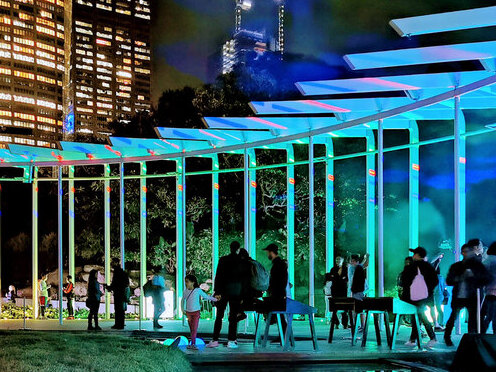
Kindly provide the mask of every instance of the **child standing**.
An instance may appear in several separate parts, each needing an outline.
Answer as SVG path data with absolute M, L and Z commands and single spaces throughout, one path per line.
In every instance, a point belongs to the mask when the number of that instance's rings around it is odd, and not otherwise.
M 200 297 L 213 301 L 218 301 L 219 296 L 213 297 L 206 294 L 199 286 L 198 281 L 195 275 L 187 275 L 185 278 L 185 284 L 186 288 L 183 294 L 182 305 L 183 313 L 186 313 L 191 334 L 191 344 L 186 347 L 189 349 L 194 350 L 198 350 L 196 343 L 196 336 L 199 323 L 201 306 L 200 301 Z
M 41 314 L 40 316 L 42 320 L 43 319 L 45 318 L 45 311 L 48 301 L 48 290 L 51 286 L 46 283 L 48 277 L 45 273 L 44 276 L 43 274 L 39 283 L 39 299 Z

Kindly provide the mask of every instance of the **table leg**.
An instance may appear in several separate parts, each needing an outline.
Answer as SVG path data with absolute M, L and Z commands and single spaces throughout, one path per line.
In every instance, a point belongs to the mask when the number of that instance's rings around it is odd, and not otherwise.
M 291 340 L 292 328 L 293 314 L 288 314 L 287 321 L 287 326 L 284 338 L 284 349 L 285 351 L 289 349 L 291 346 L 292 345 Z
M 266 348 L 269 332 L 270 324 L 273 314 L 272 312 L 269 312 L 267 316 L 266 323 L 265 331 L 264 333 L 264 337 L 262 341 L 262 347 Z
M 316 351 L 318 350 L 317 337 L 315 329 L 314 319 L 314 315 L 313 314 L 309 314 L 309 319 L 310 327 L 314 349 Z
M 373 314 L 375 331 L 376 335 L 376 339 L 378 347 L 379 345 L 380 347 L 382 342 L 380 332 L 379 318 L 381 314 Z
M 391 340 L 391 333 L 389 319 L 389 313 L 385 311 L 384 316 L 385 328 L 386 332 L 387 344 L 390 348 Z
M 255 322 L 255 332 L 254 343 L 254 347 L 258 347 L 260 342 L 260 335 L 259 326 L 260 320 L 259 322 L 260 314 L 261 313 L 256 313 Z
M 333 320 L 334 316 L 337 316 L 337 311 L 333 310 L 331 313 L 331 318 L 329 334 L 328 339 L 328 343 L 332 343 L 334 331 L 334 326 L 335 328 L 334 322 L 332 322 L 332 318 Z
M 352 336 L 352 346 L 356 343 L 358 331 L 358 313 L 354 312 L 353 316 L 354 322 Z
M 365 347 L 367 339 L 368 329 L 369 311 L 366 311 L 365 314 L 365 323 L 366 324 L 362 325 L 363 330 L 362 343 L 362 347 Z
M 285 346 L 284 341 L 284 333 L 282 328 L 281 319 L 281 314 L 277 313 L 276 315 L 278 330 L 280 342 L 281 346 L 283 347 Z
M 396 340 L 399 327 L 399 321 L 401 317 L 402 316 L 398 314 L 394 314 L 394 321 L 392 335 L 391 342 L 391 346 L 390 347 L 392 351 L 395 347 Z

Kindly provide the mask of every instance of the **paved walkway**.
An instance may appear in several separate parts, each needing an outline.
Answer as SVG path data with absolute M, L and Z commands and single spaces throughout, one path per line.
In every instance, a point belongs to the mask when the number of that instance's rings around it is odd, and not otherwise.
M 351 346 L 350 331 L 341 329 L 335 331 L 333 344 L 327 344 L 329 325 L 318 319 L 316 323 L 319 351 L 315 352 L 309 339 L 309 329 L 307 321 L 293 321 L 296 340 L 296 349 L 290 353 L 284 353 L 279 343 L 271 343 L 265 348 L 254 348 L 253 343 L 254 326 L 252 321 L 248 326 L 245 334 L 245 323 L 241 322 L 239 328 L 239 348 L 234 350 L 228 349 L 223 343 L 219 348 L 211 349 L 201 347 L 199 351 L 183 350 L 194 365 L 224 365 L 261 363 L 265 364 L 280 361 L 299 363 L 314 363 L 334 361 L 360 362 L 366 362 L 390 359 L 419 361 L 434 358 L 433 365 L 438 358 L 451 361 L 456 349 L 446 347 L 442 341 L 443 333 L 437 333 L 439 343 L 431 349 L 418 350 L 414 347 L 404 346 L 412 329 L 402 326 L 398 335 L 396 346 L 396 350 L 392 351 L 387 347 L 384 330 L 382 334 L 383 340 L 383 346 L 378 346 L 375 339 L 374 327 L 370 327 L 366 347 L 361 347 L 360 341 L 356 346 Z M 158 332 L 153 330 L 151 321 L 141 321 L 141 331 L 139 321 L 126 321 L 126 331 L 115 331 L 110 328 L 113 324 L 113 320 L 102 320 L 100 324 L 104 332 L 109 332 L 131 336 L 142 336 L 161 340 L 179 335 L 189 336 L 189 330 L 186 324 L 179 320 L 167 320 L 161 321 L 164 328 Z M 26 326 L 32 330 L 49 331 L 86 331 L 87 321 L 83 320 L 64 321 L 64 325 L 59 325 L 57 320 L 26 320 Z M 213 320 L 200 320 L 199 337 L 210 340 L 213 324 Z M 0 320 L 0 329 L 17 330 L 23 328 L 23 320 Z M 273 339 L 276 335 L 276 326 L 271 326 L 271 333 Z M 224 322 L 222 336 L 225 337 L 228 322 Z M 453 340 L 457 346 L 461 336 L 453 335 Z M 428 339 L 424 339 L 425 346 Z

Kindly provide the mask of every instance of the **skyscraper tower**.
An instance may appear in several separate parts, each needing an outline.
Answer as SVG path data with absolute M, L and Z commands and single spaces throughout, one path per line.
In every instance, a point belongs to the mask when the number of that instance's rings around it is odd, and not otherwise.
M 284 50 L 284 27 L 285 5 L 285 0 L 275 0 L 278 5 L 278 45 L 277 49 L 280 53 L 281 55 L 281 59 L 283 58 Z

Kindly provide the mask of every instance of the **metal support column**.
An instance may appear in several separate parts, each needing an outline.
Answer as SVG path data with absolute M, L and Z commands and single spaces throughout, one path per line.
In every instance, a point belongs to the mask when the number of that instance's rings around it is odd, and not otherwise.
M 256 169 L 249 169 L 257 166 L 255 151 L 254 149 L 248 149 L 249 167 L 248 176 L 249 180 L 249 216 L 248 220 L 249 220 L 248 238 L 249 247 L 248 251 L 251 258 L 256 259 L 257 252 L 256 251 L 256 216 L 257 212 L 256 199 L 256 191 L 257 187 L 256 176 Z
M 62 253 L 63 245 L 63 220 L 62 209 L 63 195 L 62 172 L 62 166 L 57 166 L 58 176 L 58 184 L 57 182 L 58 192 L 57 202 L 58 208 L 58 230 L 57 234 L 58 261 L 59 285 L 58 291 L 59 303 L 59 324 L 63 325 L 63 283 L 64 285 L 63 276 L 63 251 Z
M 2 188 L 0 183 L 0 290 L 2 287 L 2 250 L 2 246 L 1 242 L 2 238 L 2 228 L 1 223 L 2 217 L 1 200 Z M 2 301 L 0 301 L 0 315 L 2 312 Z
M 212 281 L 214 281 L 218 262 L 219 258 L 219 173 L 213 172 L 212 175 Z M 218 171 L 219 169 L 219 164 L 218 155 L 214 154 L 212 157 L 212 171 Z
M 104 253 L 105 259 L 104 263 L 105 279 L 106 285 L 111 285 L 111 280 L 110 278 L 111 274 L 111 264 L 110 225 L 111 227 L 110 220 L 111 216 L 110 207 L 110 195 L 111 191 L 110 182 L 110 165 L 105 163 L 104 168 L 104 178 L 105 176 L 104 185 Z M 105 290 L 105 318 L 110 320 L 110 292 L 107 290 Z
M 68 251 L 68 272 L 72 279 L 75 284 L 75 227 L 74 223 L 75 219 L 75 209 L 74 202 L 75 198 L 74 173 L 74 166 L 68 166 L 68 174 L 69 178 L 68 185 L 68 204 L 69 202 L 68 211 Z
M 119 209 L 119 216 L 120 230 L 119 228 L 120 236 L 120 263 L 123 270 L 125 269 L 125 226 L 124 197 L 125 192 L 124 181 L 124 162 L 119 163 L 119 204 L 120 208 Z
M 314 262 L 315 258 L 314 249 L 314 185 L 314 152 L 313 137 L 310 136 L 309 139 L 309 305 L 314 307 L 315 277 L 315 272 Z
M 375 151 L 375 139 L 372 132 L 368 130 L 366 137 L 366 142 L 367 150 L 373 153 L 366 155 L 366 229 L 366 251 L 369 255 L 369 263 L 367 271 L 368 293 L 368 297 L 374 297 L 376 292 L 376 272 L 375 231 L 375 183 L 376 179 L 375 160 L 375 155 L 372 151 Z
M 146 178 L 142 177 L 140 180 L 140 295 L 139 318 L 140 320 L 143 319 L 144 311 L 144 307 L 145 301 L 143 287 L 145 285 L 147 277 L 147 252 L 146 248 L 147 242 L 147 230 L 146 226 L 147 220 L 147 206 L 146 201 L 147 187 Z M 145 176 L 147 171 L 147 167 L 146 162 L 140 162 L 140 175 Z
M 244 247 L 249 253 L 249 214 L 250 216 L 249 210 L 250 206 L 249 201 L 250 190 L 249 173 L 248 168 L 249 170 L 249 161 L 248 150 L 244 148 L 243 163 L 244 168 L 243 173 L 243 188 L 244 200 L 243 198 L 244 204 L 244 219 L 243 217 L 244 225 L 243 237 L 244 243 Z
M 419 146 L 413 146 L 409 148 L 409 225 L 409 248 L 415 248 L 418 246 L 419 232 L 419 175 L 420 171 L 419 158 Z M 415 120 L 410 121 L 409 135 L 410 143 L 413 144 L 419 142 L 419 136 L 418 125 Z
M 455 262 L 460 261 L 460 253 L 461 245 L 465 243 L 466 199 L 465 170 L 466 166 L 466 140 L 464 136 L 462 136 L 465 132 L 465 119 L 462 111 L 460 107 L 460 97 L 456 95 L 455 100 L 454 138 L 454 160 L 455 182 L 454 204 L 455 206 Z
M 176 303 L 177 317 L 182 318 L 182 313 L 180 310 L 180 302 L 183 296 L 184 278 L 186 271 L 186 192 L 185 169 L 185 158 L 183 157 L 176 160 L 176 170 L 177 174 L 176 179 Z
M 39 278 L 38 269 L 38 189 L 37 168 L 35 168 L 33 176 L 32 187 L 32 294 L 33 316 L 35 319 L 38 318 L 39 308 L 39 300 L 38 302 L 39 295 L 38 276 Z
M 295 161 L 293 144 L 289 144 L 286 149 L 287 155 L 287 207 L 287 211 L 286 215 L 287 221 L 286 223 L 287 227 L 287 254 L 288 270 L 289 282 L 293 285 L 291 288 L 291 295 L 294 299 L 295 269 L 295 255 L 294 251 L 295 245 L 295 166 L 291 164 L 295 162 Z
M 383 119 L 378 120 L 378 157 L 377 161 L 378 165 L 378 227 L 378 234 L 377 259 L 378 267 L 378 297 L 384 297 L 384 144 Z
M 334 154 L 333 149 L 333 143 L 332 138 L 328 137 L 325 144 L 326 150 L 326 158 L 325 165 L 326 169 L 325 188 L 325 198 L 326 206 L 325 213 L 326 235 L 326 272 L 330 272 L 330 271 L 334 264 L 334 162 L 333 158 Z

